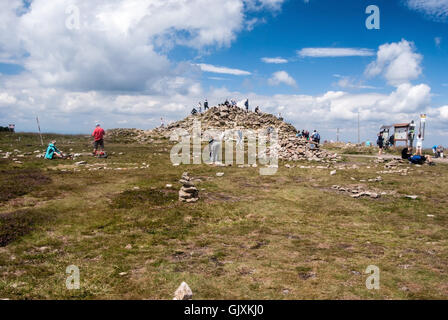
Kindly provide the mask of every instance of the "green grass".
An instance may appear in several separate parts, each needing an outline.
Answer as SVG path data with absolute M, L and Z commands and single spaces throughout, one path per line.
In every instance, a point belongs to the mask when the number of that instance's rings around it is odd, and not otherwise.
M 120 143 L 116 141 L 106 143 L 109 159 L 84 158 L 91 167 L 75 166 L 72 160 L 47 161 L 31 155 L 20 159 L 22 165 L 5 158 L 0 160 L 0 298 L 21 299 L 171 299 L 176 288 L 184 280 L 191 286 L 195 299 L 444 299 L 448 296 L 448 248 L 448 198 L 448 167 L 444 165 L 413 167 L 409 175 L 384 174 L 382 182 L 358 182 L 363 179 L 376 178 L 384 167 L 364 158 L 347 158 L 347 162 L 358 165 L 359 169 L 338 169 L 334 177 L 328 173 L 333 169 L 287 169 L 282 161 L 275 176 L 260 176 L 257 168 L 220 167 L 184 165 L 173 167 L 169 159 L 170 142 L 163 140 L 147 144 Z M 42 149 L 38 136 L 30 134 L 0 134 L 0 151 L 32 152 Z M 185 171 L 199 180 L 200 201 L 194 204 L 177 202 L 180 175 Z M 355 199 L 331 189 L 334 184 L 346 186 L 355 184 L 395 193 L 376 199 Z M 90 151 L 91 147 L 88 137 L 45 135 L 46 140 L 55 138 L 61 150 L 76 152 Z M 364 269 L 373 264 L 380 268 L 380 290 L 366 290 Z M 80 269 L 81 286 L 80 290 L 66 290 L 66 267 L 75 264 Z M 418 200 L 408 200 L 401 195 L 419 195 Z M 224 177 L 217 177 L 215 172 L 224 172 Z

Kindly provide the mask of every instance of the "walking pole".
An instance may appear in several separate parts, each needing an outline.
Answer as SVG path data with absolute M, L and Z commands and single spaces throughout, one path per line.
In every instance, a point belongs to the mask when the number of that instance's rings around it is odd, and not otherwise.
M 44 145 L 43 142 L 43 140 L 41 132 L 39 120 L 37 115 L 36 118 L 39 134 L 40 136 L 41 143 L 42 147 Z

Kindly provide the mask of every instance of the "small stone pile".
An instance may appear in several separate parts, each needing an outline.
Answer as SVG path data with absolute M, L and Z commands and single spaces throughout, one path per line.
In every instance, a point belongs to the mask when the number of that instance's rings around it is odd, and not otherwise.
M 197 202 L 199 199 L 199 191 L 195 186 L 191 180 L 191 179 L 186 171 L 182 175 L 181 179 L 179 181 L 182 185 L 182 186 L 179 192 L 179 201 L 183 202 L 192 203 Z

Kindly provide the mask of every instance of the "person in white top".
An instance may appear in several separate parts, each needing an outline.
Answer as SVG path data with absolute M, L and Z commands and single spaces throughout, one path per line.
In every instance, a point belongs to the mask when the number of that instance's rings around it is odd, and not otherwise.
M 222 142 L 225 136 L 225 132 L 223 132 L 219 134 L 215 133 L 215 137 L 209 140 L 210 154 L 210 160 L 212 164 L 221 164 L 221 160 Z
M 417 138 L 417 142 L 416 147 L 417 151 L 417 155 L 420 155 L 421 157 L 422 153 L 423 143 L 423 139 L 420 133 Z

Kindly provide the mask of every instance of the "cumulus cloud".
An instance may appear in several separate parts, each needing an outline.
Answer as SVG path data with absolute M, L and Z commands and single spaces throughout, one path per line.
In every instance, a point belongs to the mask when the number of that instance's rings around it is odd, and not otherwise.
M 237 69 L 219 66 L 216 66 L 208 64 L 197 64 L 203 72 L 208 72 L 222 74 L 227 74 L 241 76 L 249 75 L 252 74 L 248 71 Z
M 418 11 L 423 13 L 427 17 L 437 21 L 448 21 L 448 0 L 406 0 L 407 5 L 410 9 Z
M 74 2 L 70 0 L 50 1 L 34 0 L 26 11 L 21 0 L 1 1 L 0 38 L 0 60 L 17 60 L 19 56 L 27 72 L 44 86 L 78 90 L 145 91 L 152 94 L 167 86 L 185 71 L 186 65 L 183 69 L 172 63 L 163 52 L 176 45 L 183 45 L 195 48 L 228 46 L 243 27 L 244 15 L 242 0 L 231 0 L 223 2 L 218 0 L 167 1 L 163 0 L 104 0 L 92 1 L 82 0 L 76 2 L 76 11 L 66 11 Z M 67 21 L 78 14 L 73 20 L 80 24 L 67 28 Z M 18 15 L 20 7 L 23 13 Z
M 283 64 L 288 62 L 288 60 L 280 57 L 271 58 L 267 57 L 263 57 L 262 59 L 261 57 L 261 61 L 265 63 L 272 64 Z
M 273 73 L 271 78 L 268 81 L 269 84 L 275 86 L 273 85 L 278 85 L 282 83 L 283 83 L 290 86 L 295 87 L 297 86 L 296 81 L 285 71 L 279 71 L 274 73 Z
M 374 51 L 370 49 L 360 48 L 362 49 L 354 48 L 304 48 L 297 51 L 297 54 L 302 57 L 315 57 L 319 58 L 337 57 L 363 56 L 374 56 Z
M 381 45 L 377 53 L 377 59 L 366 67 L 365 73 L 367 76 L 372 77 L 382 74 L 389 84 L 396 86 L 418 78 L 422 74 L 422 69 L 420 65 L 423 57 L 419 54 L 415 52 L 414 44 L 403 39 L 400 42 Z
M 448 120 L 448 105 L 444 106 L 443 106 L 437 109 L 438 112 L 440 117 L 444 120 Z

